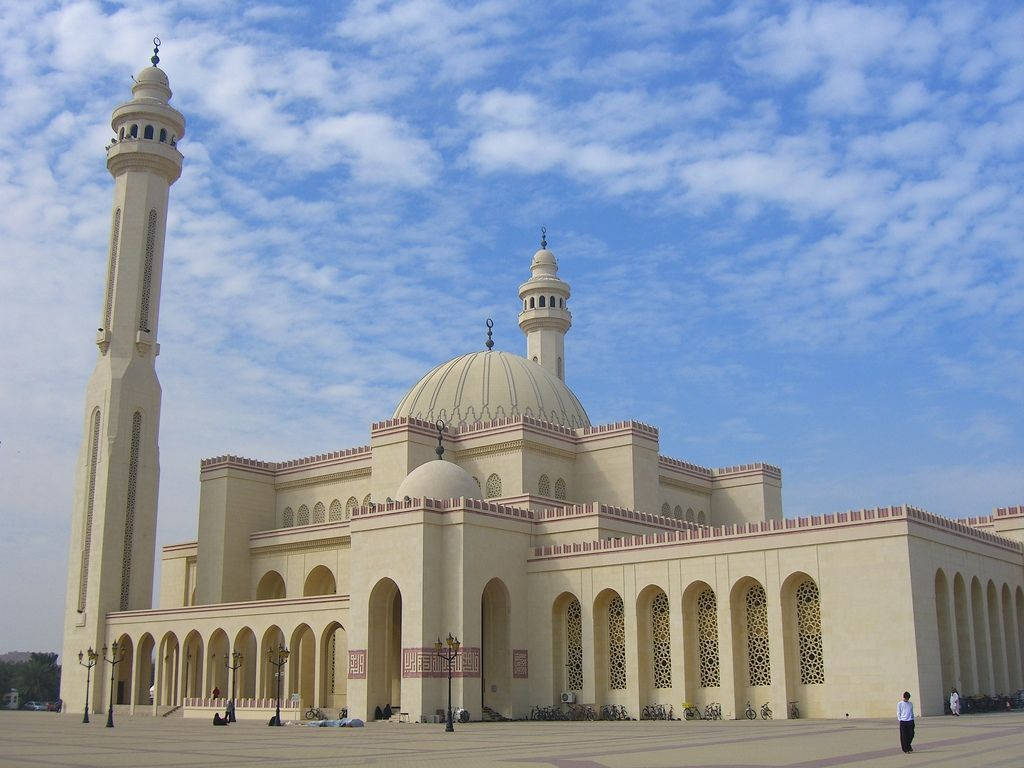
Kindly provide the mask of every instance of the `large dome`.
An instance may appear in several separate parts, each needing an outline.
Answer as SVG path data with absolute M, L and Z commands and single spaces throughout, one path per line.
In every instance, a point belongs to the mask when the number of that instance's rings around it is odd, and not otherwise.
M 563 382 L 536 363 L 519 356 L 495 350 L 462 355 L 439 365 L 426 374 L 409 391 L 396 408 L 392 418 L 411 417 L 432 421 L 442 419 L 454 427 L 501 418 L 528 416 L 570 428 L 589 427 L 590 421 L 581 403 Z

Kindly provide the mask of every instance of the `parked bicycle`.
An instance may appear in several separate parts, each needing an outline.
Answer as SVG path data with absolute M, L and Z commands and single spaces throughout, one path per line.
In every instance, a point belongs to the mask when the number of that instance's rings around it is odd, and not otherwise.
M 800 719 L 800 714 L 797 701 L 788 701 L 788 711 L 790 719 Z
M 598 719 L 603 720 L 618 720 L 622 721 L 631 719 L 628 715 L 626 707 L 617 705 L 603 705 L 600 710 Z
M 563 712 L 559 706 L 547 706 L 539 705 L 532 708 L 529 716 L 529 720 L 548 721 L 563 720 L 567 719 L 567 715 Z
M 754 720 L 757 716 L 757 712 L 748 700 L 744 713 L 745 717 L 749 720 Z
M 683 719 L 688 721 L 698 719 L 705 719 L 700 708 L 696 705 L 690 702 L 684 702 L 682 703 L 683 711 Z
M 583 704 L 570 704 L 567 714 L 567 719 L 577 721 L 587 720 L 592 721 L 596 719 L 596 713 L 592 706 Z
M 312 706 L 303 714 L 306 720 L 325 720 L 327 717 L 323 710 L 318 707 Z
M 674 709 L 671 704 L 667 709 L 664 704 L 652 704 L 644 706 L 641 712 L 641 720 L 675 720 L 674 713 Z
M 711 702 L 705 707 L 704 714 L 704 719 L 709 720 L 722 720 L 723 718 L 721 704 L 717 702 Z
M 768 702 L 765 702 L 760 709 L 760 715 L 763 720 L 773 719 L 773 714 Z

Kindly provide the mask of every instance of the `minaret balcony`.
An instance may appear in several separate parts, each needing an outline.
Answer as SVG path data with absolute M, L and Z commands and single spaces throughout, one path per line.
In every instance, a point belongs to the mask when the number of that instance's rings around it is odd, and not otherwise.
M 571 325 L 571 314 L 567 309 L 553 308 L 536 308 L 520 312 L 518 316 L 518 323 L 523 333 L 529 333 L 535 330 L 552 329 L 564 332 L 568 330 Z
M 139 139 L 132 138 L 112 144 L 107 151 L 107 167 L 111 174 L 115 177 L 127 171 L 149 171 L 163 175 L 171 184 L 180 176 L 183 157 L 176 147 L 153 140 Z

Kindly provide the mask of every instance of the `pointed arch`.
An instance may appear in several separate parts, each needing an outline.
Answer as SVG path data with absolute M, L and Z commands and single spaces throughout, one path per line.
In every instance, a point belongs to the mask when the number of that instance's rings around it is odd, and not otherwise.
M 331 569 L 324 565 L 318 565 L 310 571 L 305 580 L 303 591 L 303 596 L 318 596 L 336 594 L 336 579 Z
M 95 408 L 91 415 L 91 434 L 88 463 L 89 469 L 85 515 L 83 520 L 82 545 L 80 560 L 80 567 L 78 605 L 78 612 L 82 613 L 85 609 L 87 598 L 95 501 L 97 467 L 99 459 L 101 412 L 99 408 Z
M 340 521 L 344 519 L 344 513 L 340 499 L 333 499 L 329 508 L 329 521 L 332 522 Z
M 567 490 L 566 481 L 561 477 L 556 479 L 554 486 L 554 498 L 557 500 L 567 500 Z
M 538 495 L 546 497 L 551 497 L 551 485 L 549 476 L 546 474 L 541 474 L 538 480 Z
M 693 509 L 690 506 L 686 511 L 685 515 L 685 519 L 690 522 L 695 522 L 695 514 Z
M 289 527 L 293 527 L 295 523 L 294 518 L 294 511 L 290 506 L 286 506 L 282 513 L 282 527 L 286 528 Z
M 284 579 L 278 571 L 274 570 L 268 570 L 261 578 L 258 584 L 256 592 L 255 600 L 285 599 L 286 595 L 286 589 Z
M 719 699 L 717 691 L 720 686 L 719 628 L 718 615 L 718 601 L 714 591 L 706 581 L 696 581 L 687 586 L 683 594 L 684 640 L 684 655 L 686 690 L 686 700 L 704 703 Z
M 344 518 L 346 520 L 351 520 L 352 515 L 359 506 L 358 501 L 355 496 L 350 496 L 346 503 Z
M 386 577 L 379 580 L 372 589 L 368 601 L 368 636 L 366 694 L 366 713 L 372 713 L 378 705 L 383 709 L 389 703 L 394 710 L 401 706 L 401 661 L 403 610 L 402 594 L 396 582 Z
M 368 507 L 371 503 L 372 499 L 371 498 L 371 494 L 367 493 L 363 498 L 361 506 Z
M 598 703 L 603 703 L 604 699 L 618 701 L 627 687 L 627 652 L 625 640 L 624 603 L 620 594 L 614 589 L 606 588 L 597 595 L 594 602 L 594 644 L 596 661 Z
M 240 698 L 255 698 L 257 694 L 257 684 L 259 673 L 259 659 L 256 636 L 253 630 L 249 626 L 244 626 L 236 633 L 232 647 L 232 652 L 238 651 L 241 655 L 240 662 L 241 666 L 234 672 L 235 678 L 233 685 L 235 695 Z
M 955 672 L 956 661 L 954 657 L 955 641 L 953 619 L 950 613 L 952 598 L 949 582 L 942 568 L 936 570 L 934 581 L 934 595 L 936 618 L 936 627 L 938 643 L 940 673 L 942 690 L 947 693 L 956 685 Z
M 205 657 L 203 640 L 199 632 L 193 629 L 186 636 L 183 642 L 183 657 L 181 691 L 181 698 L 200 697 L 206 695 L 202 689 Z M 222 695 L 226 695 L 225 689 L 220 689 Z
M 321 688 L 319 699 L 321 706 L 340 710 L 347 707 L 347 669 L 348 647 L 347 630 L 337 621 L 329 623 L 322 634 L 320 644 L 321 654 L 320 667 L 322 671 L 320 684 Z
M 511 626 L 511 602 L 508 589 L 500 578 L 495 577 L 488 581 L 481 593 L 481 687 L 483 704 L 504 715 L 511 715 Z
M 972 654 L 971 625 L 971 608 L 969 598 L 963 575 L 958 572 L 953 576 L 953 604 L 960 673 L 960 686 L 964 693 L 976 691 L 976 683 L 975 668 Z
M 502 496 L 502 481 L 499 475 L 495 473 L 493 473 L 488 476 L 486 483 L 486 494 L 487 498 L 493 498 Z
M 993 688 L 989 652 L 988 634 L 985 618 L 985 610 L 983 589 L 977 577 L 973 577 L 971 581 L 971 608 L 977 681 L 977 692 L 991 695 L 995 693 Z
M 312 524 L 323 524 L 326 520 L 326 510 L 325 505 L 321 502 L 317 502 L 314 506 L 312 511 L 311 520 Z
M 155 703 L 160 706 L 175 706 L 180 702 L 179 693 L 179 667 L 180 649 L 177 635 L 172 631 L 168 631 L 162 637 L 156 657 L 156 662 L 158 666 L 155 683 Z
M 1024 681 L 1021 676 L 1020 658 L 1018 654 L 1019 642 L 1017 635 L 1012 598 L 1009 586 L 1004 582 L 1001 591 L 1001 617 L 1002 615 L 1006 658 L 1006 666 L 1008 682 L 1008 691 L 1015 691 L 1024 686 Z
M 237 691 L 233 691 L 232 686 L 231 672 L 228 667 L 231 663 L 230 641 L 226 632 L 223 628 L 216 628 L 207 641 L 209 663 L 204 682 L 196 686 L 197 695 L 201 696 L 211 692 L 216 688 L 220 690 L 224 698 L 231 698 L 237 695 Z
M 276 625 L 270 625 L 264 632 L 261 639 L 258 655 L 261 670 L 260 677 L 261 681 L 259 697 L 269 699 L 276 699 L 279 691 L 283 702 L 286 698 L 289 691 L 286 683 L 290 670 L 288 666 L 293 662 L 290 655 L 285 666 L 280 669 L 280 679 L 278 668 L 270 662 L 270 658 L 276 658 L 276 651 L 286 647 L 286 638 L 281 628 Z
M 992 667 L 992 684 L 996 693 L 1007 692 L 1008 684 L 1006 672 L 1006 659 L 1003 640 L 1003 629 L 1000 617 L 1000 603 L 996 587 L 992 580 L 988 580 L 986 587 L 988 625 L 990 644 L 989 651 Z
M 152 634 L 146 631 L 138 640 L 136 645 L 135 662 L 137 669 L 135 676 L 135 688 L 133 701 L 137 704 L 151 704 L 155 693 L 154 689 L 156 666 L 155 653 L 156 645 Z
M 288 676 L 289 684 L 287 690 L 289 694 L 299 693 L 300 707 L 304 709 L 317 703 L 315 699 L 315 651 L 316 641 L 314 633 L 307 623 L 301 623 L 292 632 L 288 646 L 291 652 L 288 662 Z
M 552 700 L 557 702 L 560 691 L 582 691 L 584 687 L 582 607 L 577 596 L 570 592 L 563 592 L 555 598 L 552 604 L 552 668 L 555 672 L 553 678 Z
M 131 686 L 132 680 L 133 668 L 137 662 L 134 651 L 134 647 L 131 637 L 127 634 L 122 634 L 118 639 L 118 652 L 122 660 L 116 667 L 115 691 L 114 702 L 120 705 L 125 705 L 133 703 Z
M 310 524 L 310 510 L 306 504 L 302 504 L 298 509 L 296 516 L 296 526 L 304 526 Z
M 697 523 L 700 525 L 707 525 L 707 516 L 703 510 L 699 510 L 697 514 Z
M 747 701 L 761 700 L 770 695 L 764 689 L 772 685 L 772 675 L 769 628 L 767 613 L 767 597 L 764 587 L 757 579 L 747 576 L 739 579 L 732 588 L 730 598 L 730 609 L 733 639 L 735 711 L 740 712 Z
M 649 585 L 639 592 L 636 603 L 638 634 L 638 663 L 641 703 L 670 703 L 673 684 L 670 610 L 668 598 L 664 589 L 657 585 Z

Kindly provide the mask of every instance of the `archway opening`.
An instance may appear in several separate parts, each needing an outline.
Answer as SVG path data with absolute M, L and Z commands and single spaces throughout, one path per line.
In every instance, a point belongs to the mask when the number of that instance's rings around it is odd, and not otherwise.
M 151 634 L 146 633 L 139 640 L 135 656 L 135 663 L 138 667 L 137 673 L 135 677 L 136 682 L 134 700 L 136 704 L 152 704 L 155 693 L 154 687 L 155 679 L 155 642 Z
M 377 582 L 370 594 L 368 610 L 367 689 L 367 709 L 368 717 L 378 706 L 383 710 L 388 703 L 395 711 L 401 704 L 402 596 L 397 584 L 388 577 Z
M 594 602 L 594 645 L 596 678 L 595 682 L 598 707 L 605 704 L 627 705 L 627 652 L 625 640 L 624 605 L 621 595 L 613 589 L 606 589 L 597 595 Z
M 259 663 L 256 638 L 253 630 L 248 627 L 243 627 L 234 638 L 233 651 L 241 652 L 240 667 L 234 671 L 235 680 L 233 684 L 235 697 L 242 699 L 252 699 L 257 697 L 257 683 Z
M 982 588 L 978 578 L 974 577 L 971 582 L 971 605 L 976 671 L 977 688 L 976 693 L 992 695 L 996 692 L 993 690 L 986 623 L 984 619 L 985 606 Z
M 131 694 L 131 685 L 133 668 L 135 664 L 134 649 L 132 639 L 125 633 L 118 640 L 118 651 L 122 661 L 116 665 L 115 694 L 115 702 L 120 705 L 132 703 Z
M 953 619 L 950 613 L 950 607 L 952 603 L 948 581 L 942 569 L 937 569 L 935 577 L 934 588 L 940 667 L 941 683 L 943 695 L 947 696 L 952 688 L 956 686 L 955 675 L 955 661 L 954 657 L 955 639 L 953 632 Z
M 971 611 L 964 580 L 961 574 L 957 573 L 953 580 L 953 603 L 960 672 L 959 690 L 962 695 L 974 694 L 977 690 L 971 648 Z
M 184 641 L 183 646 L 184 657 L 183 661 L 181 694 L 182 698 L 210 696 L 210 691 L 203 692 L 202 688 L 204 667 L 204 644 L 202 638 L 198 632 L 194 630 L 189 632 Z
M 278 571 L 272 570 L 266 573 L 260 580 L 257 587 L 256 596 L 256 600 L 277 599 L 282 599 L 286 597 L 286 591 L 284 579 Z
M 721 702 L 721 674 L 719 648 L 718 602 L 715 592 L 706 582 L 698 581 L 689 585 L 683 594 L 683 614 L 685 681 L 685 699 L 702 707 L 711 702 Z
M 320 701 L 323 707 L 340 709 L 347 707 L 347 669 L 348 647 L 347 632 L 340 623 L 332 622 L 324 631 L 321 641 L 322 654 L 321 659 L 322 679 Z
M 786 579 L 781 589 L 786 695 L 787 700 L 798 700 L 803 715 L 813 717 L 826 710 L 824 653 L 820 593 L 817 584 L 811 576 L 803 572 L 796 572 Z
M 221 696 L 230 698 L 234 695 L 231 688 L 230 671 L 227 666 L 231 664 L 229 642 L 226 632 L 222 629 L 218 628 L 211 636 L 208 644 L 209 648 L 209 662 L 204 687 L 199 695 L 209 695 L 216 688 L 221 692 Z
M 315 635 L 307 624 L 300 624 L 292 633 L 290 641 L 290 651 L 288 675 L 289 684 L 288 689 L 290 695 L 299 694 L 300 707 L 304 708 L 320 703 L 315 700 Z
M 303 596 L 315 596 L 336 594 L 336 580 L 331 570 L 327 567 L 323 565 L 318 565 L 310 571 L 305 580 L 303 591 Z
M 637 616 L 639 689 L 641 705 L 652 704 L 672 704 L 675 700 L 673 684 L 670 610 L 667 594 L 660 586 L 650 585 L 642 590 L 637 598 Z
M 501 579 L 493 578 L 486 584 L 481 597 L 481 681 L 483 705 L 501 714 L 510 715 L 511 700 L 510 639 L 510 598 L 507 588 Z
M 271 625 L 263 634 L 259 653 L 261 674 L 261 689 L 260 696 L 266 699 L 275 700 L 280 697 L 281 705 L 285 706 L 287 702 L 287 676 L 289 672 L 288 665 L 292 664 L 291 657 L 280 668 L 270 660 L 278 661 L 278 649 L 285 647 L 285 638 L 281 629 L 275 625 Z
M 553 685 L 552 702 L 559 702 L 560 692 L 572 692 L 579 693 L 584 690 L 583 643 L 582 610 L 580 602 L 576 596 L 571 593 L 565 592 L 558 596 L 552 604 L 552 681 Z
M 159 664 L 156 686 L 156 703 L 161 706 L 176 706 L 179 702 L 179 681 L 178 677 L 180 649 L 178 639 L 174 633 L 168 632 L 161 641 L 157 659 Z
M 755 579 L 745 576 L 735 584 L 730 594 L 730 605 L 733 645 L 735 712 L 740 713 L 744 710 L 747 702 L 765 701 L 771 699 L 772 672 L 770 654 L 770 641 L 767 611 L 767 597 L 763 586 Z

